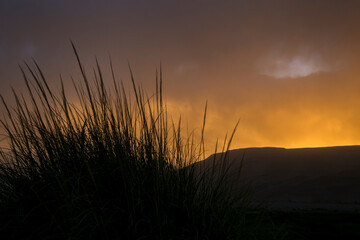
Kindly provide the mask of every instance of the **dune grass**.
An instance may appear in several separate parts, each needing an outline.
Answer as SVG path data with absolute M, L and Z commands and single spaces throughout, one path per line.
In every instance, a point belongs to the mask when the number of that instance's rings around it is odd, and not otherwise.
M 69 101 L 62 79 L 60 91 L 53 91 L 49 86 L 48 81 L 35 61 L 21 68 L 27 89 L 27 96 L 13 90 L 16 103 L 12 107 L 1 97 L 5 113 L 1 121 L 9 143 L 9 150 L 1 149 L 0 180 L 0 236 L 15 239 L 212 239 L 241 239 L 247 231 L 244 227 L 244 215 L 247 206 L 245 200 L 240 208 L 235 208 L 235 202 L 249 197 L 240 195 L 237 199 L 231 192 L 231 187 L 219 177 L 216 181 L 211 177 L 218 173 L 196 170 L 193 163 L 204 158 L 204 132 L 206 117 L 205 111 L 201 137 L 197 142 L 193 134 L 183 135 L 181 120 L 174 121 L 167 115 L 166 103 L 163 99 L 161 68 L 156 77 L 156 92 L 150 96 L 136 83 L 131 70 L 132 95 L 127 94 L 122 84 L 115 79 L 113 68 L 110 62 L 113 84 L 109 87 L 105 86 L 102 70 L 97 61 L 90 78 L 82 65 L 75 47 L 73 45 L 82 78 L 73 82 L 79 104 L 75 105 Z M 225 152 L 230 146 L 231 139 L 222 145 Z

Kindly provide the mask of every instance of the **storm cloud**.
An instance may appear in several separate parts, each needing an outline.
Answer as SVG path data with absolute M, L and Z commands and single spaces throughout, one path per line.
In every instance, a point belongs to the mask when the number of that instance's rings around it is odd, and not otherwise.
M 191 127 L 200 127 L 202 119 L 200 115 L 207 99 L 209 104 L 209 117 L 207 135 L 209 146 L 213 146 L 215 139 L 220 138 L 240 119 L 240 127 L 232 147 L 265 146 L 298 147 L 360 144 L 359 123 L 360 117 L 358 92 L 360 88 L 359 74 L 360 38 L 360 2 L 348 0 L 308 1 L 301 0 L 218 1 L 212 0 L 176 1 L 147 1 L 83 0 L 79 1 L 11 0 L 0 2 L 0 94 L 9 97 L 9 85 L 22 90 L 23 84 L 17 64 L 35 57 L 55 87 L 59 82 L 58 74 L 79 76 L 69 40 L 74 41 L 86 66 L 94 65 L 94 55 L 98 57 L 103 67 L 108 68 L 108 54 L 112 56 L 118 78 L 126 81 L 129 77 L 127 62 L 131 64 L 137 80 L 152 92 L 156 70 L 161 60 L 164 73 L 166 96 L 169 102 L 169 110 L 177 114 L 180 110 Z M 71 78 L 65 78 L 69 84 Z

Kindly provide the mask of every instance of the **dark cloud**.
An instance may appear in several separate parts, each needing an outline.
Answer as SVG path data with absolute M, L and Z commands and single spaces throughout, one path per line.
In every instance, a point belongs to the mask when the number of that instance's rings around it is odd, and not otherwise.
M 124 80 L 128 78 L 127 61 L 131 62 L 136 78 L 149 88 L 153 86 L 155 69 L 162 60 L 166 80 L 165 85 L 169 100 L 182 107 L 193 125 L 202 120 L 191 119 L 207 99 L 213 112 L 212 124 L 209 128 L 209 136 L 221 135 L 239 118 L 244 118 L 242 125 L 243 132 L 236 146 L 265 145 L 292 146 L 360 143 L 360 138 L 350 130 L 357 130 L 356 120 L 359 116 L 357 91 L 359 87 L 360 33 L 359 1 L 317 0 L 270 0 L 217 1 L 213 0 L 181 1 L 172 0 L 146 1 L 85 0 L 73 1 L 40 0 L 35 1 L 15 0 L 0 2 L 0 94 L 8 95 L 7 85 L 22 86 L 17 64 L 34 56 L 56 86 L 59 73 L 78 75 L 69 39 L 75 41 L 85 65 L 92 65 L 96 54 L 105 67 L 110 52 L 116 66 L 117 76 Z

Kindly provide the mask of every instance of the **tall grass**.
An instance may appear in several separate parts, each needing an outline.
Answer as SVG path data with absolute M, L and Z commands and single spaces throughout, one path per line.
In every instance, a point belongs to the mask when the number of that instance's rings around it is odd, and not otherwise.
M 90 78 L 82 65 L 75 47 L 73 45 L 82 78 L 73 82 L 79 104 L 70 102 L 61 78 L 61 90 L 56 92 L 51 89 L 46 78 L 37 63 L 25 64 L 21 69 L 27 89 L 27 97 L 13 90 L 15 103 L 12 107 L 1 97 L 5 113 L 1 121 L 9 142 L 9 151 L 1 150 L 0 181 L 0 236 L 16 239 L 219 239 L 239 239 L 244 231 L 242 214 L 234 206 L 235 200 L 228 185 L 222 180 L 213 181 L 214 172 L 198 171 L 193 163 L 203 158 L 204 146 L 203 134 L 198 142 L 193 135 L 182 135 L 181 119 L 175 122 L 167 115 L 166 104 L 163 99 L 161 67 L 156 77 L 156 92 L 150 96 L 136 83 L 131 70 L 132 96 L 127 95 L 123 84 L 117 81 L 111 64 L 112 84 L 110 88 L 106 86 L 102 70 L 97 62 Z M 226 151 L 231 141 L 222 147 Z M 206 122 L 206 109 L 205 111 L 203 130 Z

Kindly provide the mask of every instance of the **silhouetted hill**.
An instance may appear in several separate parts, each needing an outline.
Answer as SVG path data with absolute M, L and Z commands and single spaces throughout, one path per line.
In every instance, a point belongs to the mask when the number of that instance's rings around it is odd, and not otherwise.
M 229 151 L 229 159 L 227 163 L 230 167 L 228 175 L 232 181 L 239 171 L 240 166 L 243 158 L 240 180 L 236 180 L 236 190 L 247 184 L 251 184 L 253 189 L 255 202 L 260 202 L 267 201 L 270 208 L 290 209 L 297 208 L 355 209 L 360 209 L 360 146 L 344 146 L 340 147 L 304 148 L 293 149 L 277 148 L 250 148 L 233 150 Z M 213 155 L 196 165 L 202 169 L 211 167 L 213 163 L 214 155 Z M 218 153 L 215 162 L 219 163 L 219 155 Z

